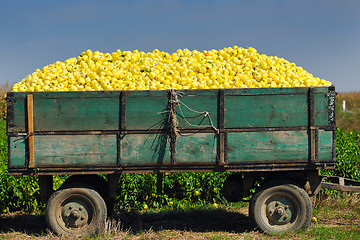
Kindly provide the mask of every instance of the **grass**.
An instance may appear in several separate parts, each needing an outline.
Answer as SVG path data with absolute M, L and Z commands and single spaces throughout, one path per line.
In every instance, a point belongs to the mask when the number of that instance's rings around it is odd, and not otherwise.
M 355 130 L 360 131 L 360 92 L 350 92 L 348 93 L 339 93 L 336 98 L 336 118 L 337 126 L 345 130 Z M 345 113 L 342 108 L 343 100 L 345 100 L 346 104 L 346 105 Z
M 360 239 L 360 194 L 353 194 L 347 193 L 333 192 L 329 195 L 323 193 L 319 195 L 313 213 L 317 221 L 307 229 L 296 232 L 284 234 L 276 234 L 271 236 L 261 233 L 249 219 L 247 206 L 242 205 L 220 206 L 216 208 L 211 205 L 205 208 L 202 206 L 179 210 L 162 209 L 158 210 L 154 209 L 138 212 L 119 212 L 115 214 L 108 220 L 105 232 L 98 236 L 88 236 L 81 239 L 201 239 L 274 239 L 278 240 L 283 239 L 344 239 L 349 240 L 356 239 Z M 62 239 L 47 229 L 44 214 L 37 214 L 12 213 L 0 215 L 0 239 Z

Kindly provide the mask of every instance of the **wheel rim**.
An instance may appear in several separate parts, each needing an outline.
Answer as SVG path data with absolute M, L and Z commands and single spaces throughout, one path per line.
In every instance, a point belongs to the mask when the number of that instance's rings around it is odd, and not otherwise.
M 294 197 L 290 194 L 281 192 L 276 194 L 275 194 L 267 199 L 264 204 L 261 213 L 262 217 L 265 221 L 265 224 L 272 228 L 276 231 L 281 231 L 289 229 L 295 223 L 298 218 L 299 213 L 299 209 L 298 203 Z
M 56 218 L 59 226 L 65 230 L 65 231 L 70 232 L 84 231 L 93 221 L 95 211 L 95 207 L 91 200 L 83 195 L 75 194 L 70 195 L 61 202 L 57 208 L 56 213 Z

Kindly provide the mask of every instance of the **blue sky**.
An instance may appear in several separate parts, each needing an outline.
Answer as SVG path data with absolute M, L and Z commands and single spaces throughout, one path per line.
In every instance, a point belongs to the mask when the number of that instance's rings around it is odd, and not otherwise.
M 177 0 L 173 1 L 157 0 L 151 1 L 139 0 L 127 1 L 103 0 L 64 0 L 60 1 L 38 0 L 26 1 L 0 0 L 0 83 L 13 84 L 39 68 L 57 61 L 64 61 L 69 58 L 78 56 L 82 52 L 88 49 L 110 52 L 116 51 L 117 49 L 151 51 L 155 48 L 172 53 L 178 49 L 202 50 L 219 49 L 235 45 L 242 47 L 254 47 L 261 53 L 282 57 L 302 67 L 314 75 L 332 82 L 338 91 L 360 91 L 360 8 L 360 0 L 224 0 L 220 1 L 210 0 Z

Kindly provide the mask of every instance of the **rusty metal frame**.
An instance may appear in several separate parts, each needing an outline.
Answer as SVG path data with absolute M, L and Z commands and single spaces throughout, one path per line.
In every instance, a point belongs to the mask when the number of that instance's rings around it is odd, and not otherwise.
M 318 129 L 315 126 L 315 91 L 314 87 L 310 87 L 308 91 L 308 126 L 309 146 L 309 159 L 311 163 L 315 163 L 317 160 L 317 151 L 318 153 L 317 144 L 317 133 Z
M 50 175 L 55 174 L 59 175 L 64 174 L 104 174 L 127 173 L 152 173 L 175 172 L 240 172 L 244 173 L 290 171 L 309 171 L 332 168 L 334 166 L 330 162 L 326 165 L 320 164 L 313 164 L 306 162 L 308 163 L 279 163 L 275 164 L 271 163 L 253 164 L 248 164 L 234 165 L 226 167 L 215 165 L 202 165 L 198 164 L 186 165 L 139 165 L 118 167 L 114 166 L 106 166 L 90 165 L 85 168 L 73 166 L 51 167 L 52 166 L 40 167 L 36 172 L 32 169 L 13 169 L 9 168 L 9 174 L 14 175 Z
M 330 130 L 333 131 L 332 150 L 332 157 L 336 162 L 336 127 L 335 108 L 336 107 L 335 100 L 336 95 L 335 88 L 335 87 L 331 86 L 333 87 L 329 87 L 329 91 L 327 95 L 328 99 L 328 103 L 329 121 L 329 125 L 332 129 Z
M 322 180 L 321 185 L 322 188 L 334 189 L 335 190 L 351 192 L 360 192 L 360 181 L 356 181 L 351 179 L 335 176 L 331 176 L 321 175 Z
M 124 91 L 122 91 L 120 95 L 121 96 L 120 105 L 120 120 L 119 127 L 121 131 L 127 130 L 126 129 L 126 110 L 127 96 L 128 92 Z
M 158 195 L 163 193 L 163 173 L 158 171 L 157 174 L 156 187 L 156 191 Z
M 218 161 L 218 165 L 220 166 L 224 166 L 225 164 L 226 148 L 225 150 L 226 141 L 224 128 L 225 130 L 225 90 L 221 88 L 218 92 L 218 132 L 219 139 L 218 144 L 218 157 L 217 155 Z
M 145 130 L 100 130 L 96 131 L 92 130 L 86 131 L 88 130 L 80 131 L 39 131 L 33 132 L 33 135 L 109 135 L 120 134 L 124 135 L 131 134 L 153 134 L 166 133 L 170 133 L 170 129 L 149 129 Z M 308 130 L 310 127 L 255 127 L 251 128 L 223 128 L 221 131 L 219 128 L 219 132 L 227 133 L 230 132 L 258 132 L 281 131 L 289 131 Z M 195 128 L 189 129 L 181 128 L 181 133 L 218 133 L 213 129 L 209 128 L 207 129 L 199 128 Z M 335 131 L 336 128 L 322 127 L 316 127 L 316 130 Z M 8 136 L 18 136 L 18 133 L 8 133 Z
M 6 104 L 7 108 L 6 115 L 7 113 L 6 117 L 7 125 L 6 123 L 7 132 L 9 132 L 10 128 L 15 124 L 14 121 L 14 111 L 11 110 L 14 109 L 14 105 L 15 101 L 16 101 L 14 97 L 14 93 L 12 92 L 8 92 L 6 96 Z

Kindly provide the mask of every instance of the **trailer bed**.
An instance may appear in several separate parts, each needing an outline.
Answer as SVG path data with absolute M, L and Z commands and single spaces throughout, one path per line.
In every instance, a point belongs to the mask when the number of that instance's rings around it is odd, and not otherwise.
M 61 174 L 76 174 L 181 171 L 273 171 L 312 170 L 335 167 L 335 91 L 334 87 L 317 87 L 311 88 L 228 89 L 143 91 L 59 92 L 7 93 L 7 129 L 9 145 L 9 174 L 38 174 L 42 175 Z

